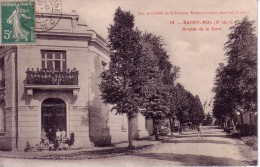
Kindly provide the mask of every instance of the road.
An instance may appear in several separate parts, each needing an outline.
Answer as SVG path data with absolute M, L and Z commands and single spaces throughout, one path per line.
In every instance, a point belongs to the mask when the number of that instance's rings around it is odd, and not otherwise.
M 89 166 L 93 167 L 100 166 L 104 167 L 108 166 L 117 167 L 134 167 L 138 166 L 142 167 L 147 166 L 151 167 L 168 166 L 235 166 L 248 165 L 245 158 L 241 156 L 238 148 L 242 143 L 235 140 L 227 137 L 223 130 L 210 127 L 203 127 L 203 139 L 198 139 L 196 133 L 197 132 L 190 132 L 171 138 L 163 143 L 155 146 L 153 148 L 143 151 L 140 153 L 131 155 L 121 156 L 110 158 L 91 159 L 85 160 L 37 160 L 15 159 L 11 159 L 5 158 L 0 159 L 0 165 L 6 167 L 14 167 L 12 166 L 27 167 L 33 166 L 40 167 L 68 167 Z

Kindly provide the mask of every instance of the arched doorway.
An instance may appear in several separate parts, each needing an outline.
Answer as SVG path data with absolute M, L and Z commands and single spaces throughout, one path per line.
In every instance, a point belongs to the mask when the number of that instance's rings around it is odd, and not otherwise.
M 42 120 L 42 129 L 46 132 L 48 137 L 50 141 L 55 139 L 54 138 L 55 134 L 58 129 L 61 131 L 63 130 L 67 131 L 66 128 L 66 105 L 64 101 L 60 99 L 56 98 L 49 98 L 45 100 L 42 103 L 41 109 L 42 115 L 41 122 Z

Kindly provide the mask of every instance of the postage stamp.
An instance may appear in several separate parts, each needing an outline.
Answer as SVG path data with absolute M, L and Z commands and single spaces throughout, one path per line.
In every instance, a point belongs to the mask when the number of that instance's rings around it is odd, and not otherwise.
M 35 30 L 35 7 L 34 9 L 35 3 L 32 1 L 5 1 L 1 3 L 1 29 L 2 27 L 1 36 L 1 44 L 5 45 L 6 44 L 13 44 L 11 45 L 20 44 L 35 44 L 36 39 Z

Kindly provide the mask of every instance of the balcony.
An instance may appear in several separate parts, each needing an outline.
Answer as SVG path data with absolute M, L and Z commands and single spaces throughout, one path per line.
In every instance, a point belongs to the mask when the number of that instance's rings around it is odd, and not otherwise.
M 56 90 L 73 90 L 73 95 L 77 95 L 77 93 L 79 89 L 78 83 L 78 79 L 79 71 L 75 68 L 72 70 L 68 69 L 62 70 L 64 71 L 58 70 L 53 70 L 41 69 L 37 68 L 36 70 L 28 68 L 26 72 L 26 81 L 25 87 L 27 90 L 27 95 L 33 95 L 33 89 L 38 89 L 51 90 L 55 89 Z

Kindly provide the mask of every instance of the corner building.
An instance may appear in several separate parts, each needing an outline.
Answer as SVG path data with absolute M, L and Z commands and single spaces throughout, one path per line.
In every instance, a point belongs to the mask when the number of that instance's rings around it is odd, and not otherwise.
M 58 129 L 65 130 L 68 138 L 73 133 L 75 137 L 75 142 L 72 147 L 80 148 L 104 145 L 126 141 L 128 134 L 127 130 L 128 123 L 125 115 L 116 115 L 112 112 L 110 112 L 111 106 L 103 103 L 100 97 L 100 93 L 98 85 L 100 82 L 100 73 L 108 67 L 109 57 L 109 51 L 107 47 L 107 42 L 93 30 L 88 29 L 87 25 L 79 23 L 79 16 L 74 10 L 72 13 L 59 16 L 51 15 L 56 20 L 58 16 L 59 22 L 53 28 L 46 31 L 36 32 L 37 38 L 36 46 L 12 46 L 0 47 L 0 150 L 24 150 L 27 140 L 32 147 L 39 143 L 41 139 L 41 130 L 54 132 Z M 143 137 L 148 135 L 145 126 L 145 121 L 143 117 L 139 115 L 136 120 L 135 134 L 135 138 Z M 45 16 L 36 14 L 36 18 Z

